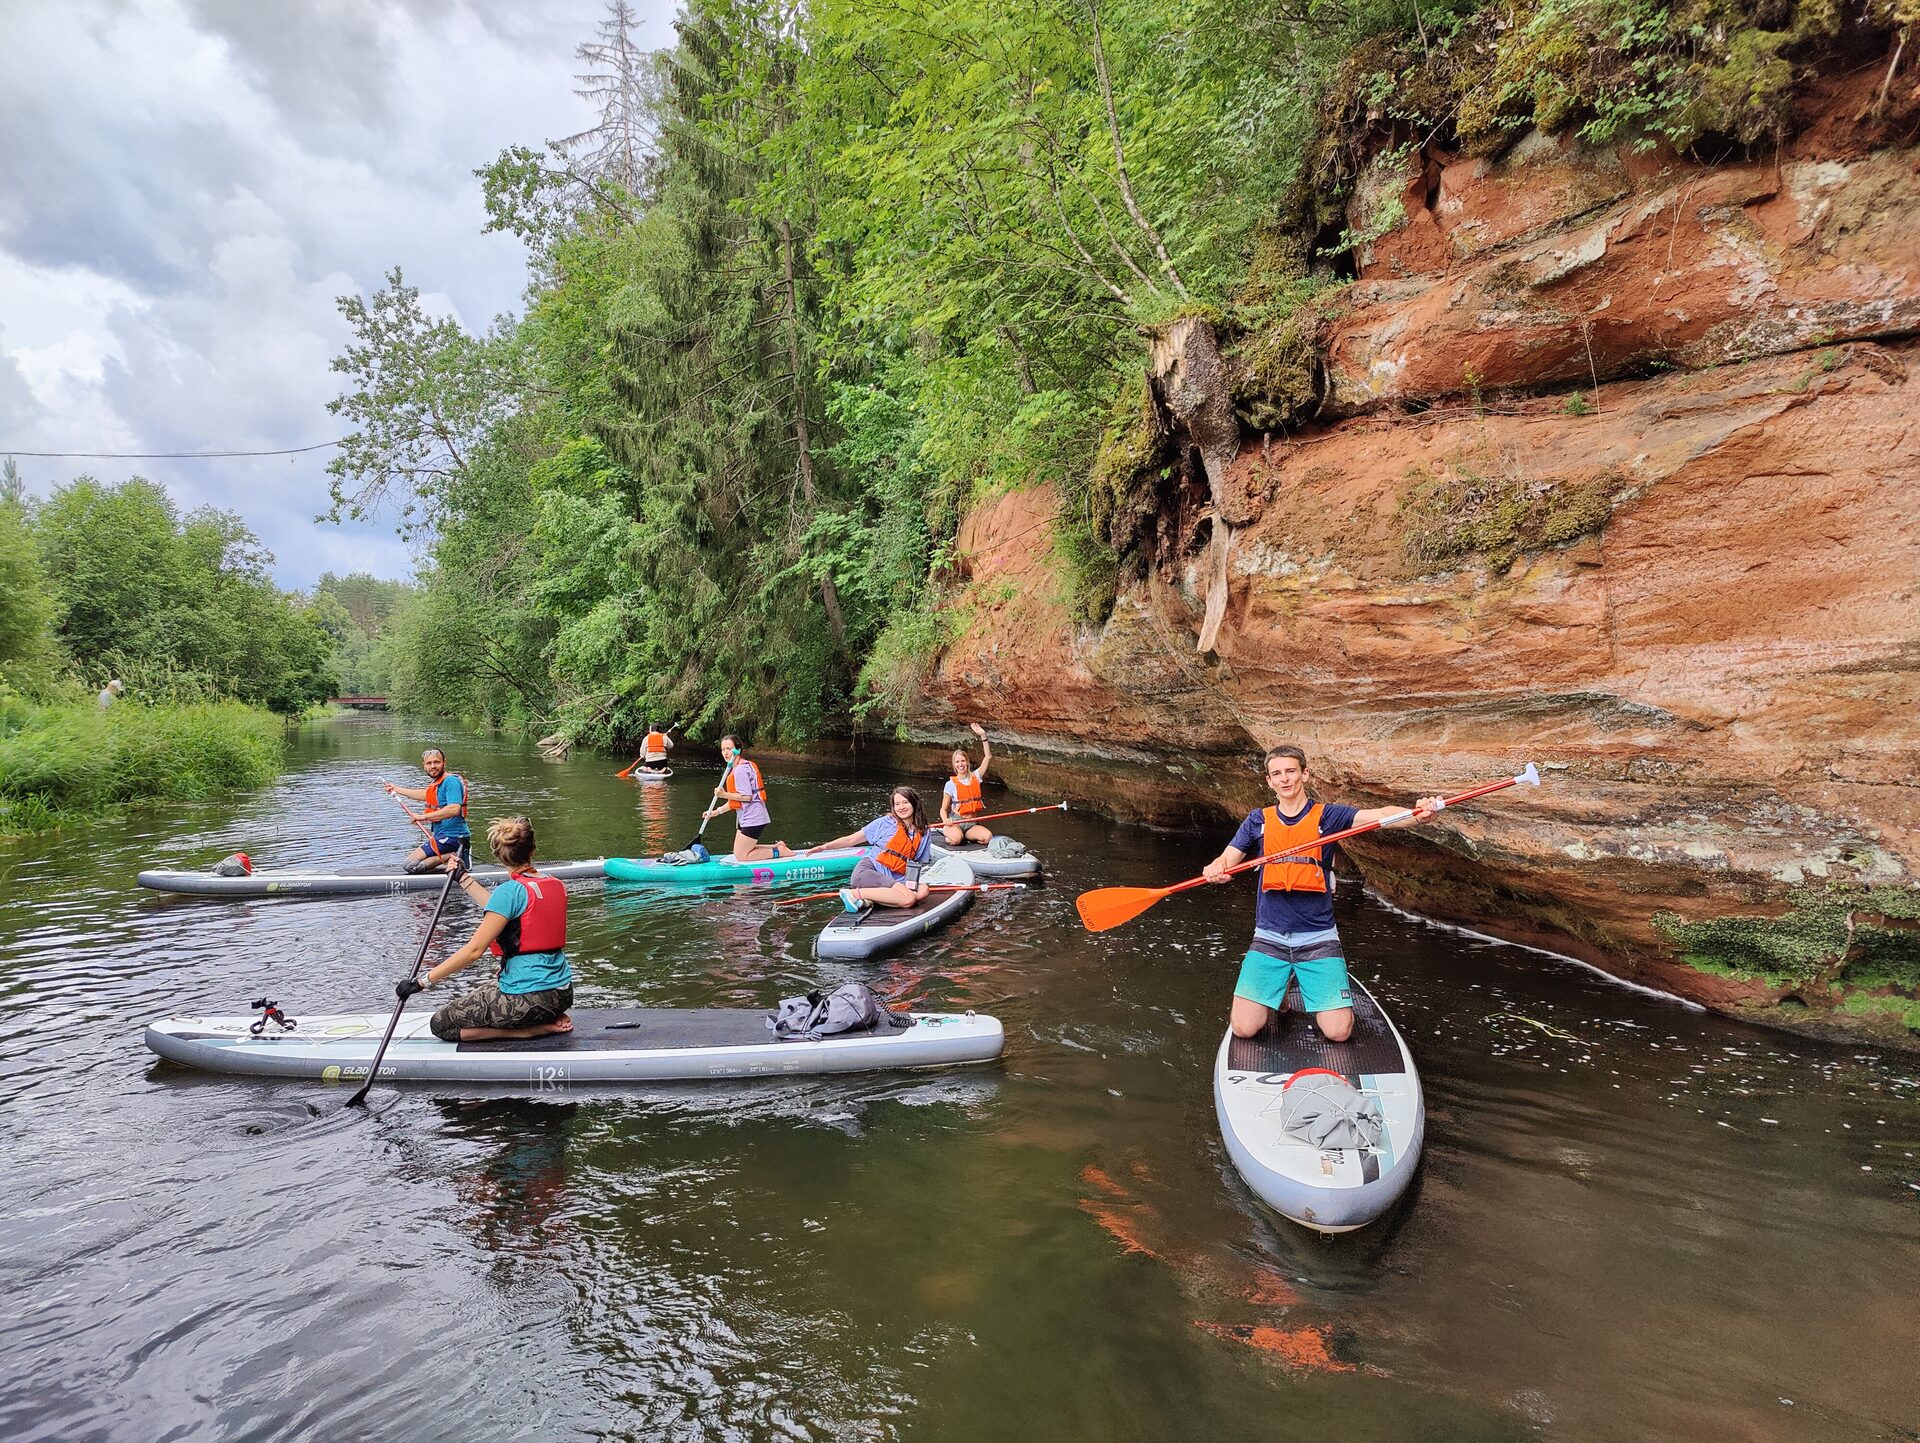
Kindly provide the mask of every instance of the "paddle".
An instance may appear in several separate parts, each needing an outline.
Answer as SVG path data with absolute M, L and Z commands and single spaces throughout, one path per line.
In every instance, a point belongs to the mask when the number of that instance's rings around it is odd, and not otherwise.
M 1076 908 L 1087 930 L 1097 932 L 1111 929 L 1129 921 L 1171 894 L 1208 884 L 1209 879 L 1204 875 L 1162 888 L 1110 887 L 1089 891 L 1076 898 Z M 1276 860 L 1327 845 L 1409 819 L 1414 812 L 1404 808 L 1387 817 L 1326 836 L 1314 841 L 1242 862 L 1226 870 L 1225 876 L 1258 867 Z M 1537 767 L 1530 762 L 1522 773 L 1441 800 L 1441 807 L 1451 806 L 1516 785 L 1540 785 Z
M 929 894 L 937 892 L 981 892 L 991 890 L 1024 889 L 1027 884 L 1016 882 L 994 883 L 968 885 L 950 884 L 933 884 L 928 887 Z M 807 902 L 839 897 L 838 890 L 780 900 L 776 906 L 792 906 Z
M 629 778 L 634 769 L 639 766 L 646 759 L 644 753 L 637 758 L 625 768 L 613 774 L 618 778 L 624 779 Z M 670 725 L 663 736 L 670 736 L 673 730 L 677 728 L 677 722 Z
M 348 1107 L 362 1105 L 378 1073 L 378 1069 L 396 1029 L 407 999 L 403 997 L 398 999 L 385 1036 L 371 1063 L 365 1083 L 347 1102 Z M 427 952 L 444 905 L 454 884 L 454 873 L 449 870 L 415 961 L 409 975 L 409 980 L 417 975 Z
M 967 817 L 957 817 L 946 823 L 933 823 L 935 831 L 947 825 L 968 826 L 982 822 L 1032 814 L 1052 810 L 1068 810 L 1068 803 L 1063 801 L 1058 803 L 1019 809 L 981 816 Z
M 390 794 L 401 807 L 403 811 L 414 824 L 428 839 L 432 841 L 432 833 L 426 823 L 406 805 L 405 799 L 396 792 Z M 383 785 L 388 785 L 385 778 L 381 778 Z M 434 854 L 429 848 L 429 855 Z

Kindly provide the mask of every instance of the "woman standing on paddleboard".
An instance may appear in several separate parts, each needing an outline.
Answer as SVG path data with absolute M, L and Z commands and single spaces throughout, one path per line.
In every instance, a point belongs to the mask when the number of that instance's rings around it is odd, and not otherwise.
M 1297 975 L 1304 1004 L 1324 1038 L 1337 1043 L 1350 1037 L 1354 1018 L 1348 974 L 1332 907 L 1332 866 L 1325 847 L 1315 849 L 1260 867 L 1255 933 L 1234 989 L 1230 1027 L 1237 1037 L 1254 1037 L 1283 1006 L 1290 980 Z M 1276 804 L 1251 811 L 1226 849 L 1203 869 L 1210 883 L 1228 882 L 1227 870 L 1252 856 L 1264 856 L 1366 823 L 1385 823 L 1403 810 L 1391 807 L 1360 810 L 1342 804 L 1313 802 L 1307 797 L 1307 755 L 1296 745 L 1278 745 L 1266 752 L 1266 777 Z M 1410 820 L 1424 820 L 1442 808 L 1443 798 L 1430 796 L 1414 803 Z
M 489 951 L 501 959 L 498 980 L 461 993 L 434 1013 L 430 1025 L 435 1036 L 449 1042 L 533 1037 L 571 1032 L 572 976 L 566 955 L 567 893 L 559 879 L 539 875 L 533 864 L 535 841 L 530 820 L 520 817 L 496 820 L 488 827 L 487 840 L 495 858 L 508 869 L 509 878 L 488 892 L 460 863 L 455 866 L 455 879 L 485 909 L 480 923 L 466 945 L 416 978 L 404 979 L 395 986 L 401 1000 L 454 977 Z
M 765 846 L 757 841 L 770 822 L 763 778 L 757 764 L 745 757 L 737 738 L 729 733 L 721 739 L 720 748 L 725 768 L 720 784 L 712 794 L 716 802 L 724 798 L 724 805 L 716 805 L 703 813 L 703 820 L 712 818 L 724 809 L 736 813 L 736 833 L 733 849 L 734 860 L 745 862 L 776 859 L 793 851 L 784 841 Z
M 930 857 L 930 827 L 918 792 L 903 785 L 892 792 L 889 813 L 873 820 L 859 831 L 807 849 L 812 853 L 864 845 L 869 849 L 853 871 L 849 885 L 838 893 L 847 912 L 854 913 L 867 903 L 893 907 L 911 907 L 929 895 L 927 885 L 919 880 L 919 872 Z

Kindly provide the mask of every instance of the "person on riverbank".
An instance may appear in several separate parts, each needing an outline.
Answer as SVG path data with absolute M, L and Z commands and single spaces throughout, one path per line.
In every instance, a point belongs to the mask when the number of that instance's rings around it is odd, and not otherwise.
M 1254 935 L 1234 989 L 1230 1025 L 1236 1037 L 1253 1037 L 1283 1007 L 1290 980 L 1297 976 L 1303 1003 L 1323 1036 L 1336 1043 L 1350 1037 L 1354 1018 L 1347 968 L 1332 908 L 1333 881 L 1330 848 L 1321 847 L 1260 867 Z M 1390 807 L 1360 810 L 1346 804 L 1313 802 L 1307 795 L 1308 764 L 1302 748 L 1281 744 L 1266 752 L 1266 779 L 1275 796 L 1275 805 L 1253 809 L 1243 822 L 1229 845 L 1203 869 L 1209 882 L 1226 883 L 1228 869 L 1251 857 L 1268 855 L 1365 823 L 1384 821 L 1403 809 Z M 1441 797 L 1416 800 L 1410 821 L 1424 820 L 1442 807 Z
M 123 692 L 124 688 L 121 679 L 116 677 L 109 680 L 98 694 L 97 701 L 98 707 L 103 710 L 110 708 Z
M 464 866 L 471 863 L 471 832 L 467 821 L 469 792 L 463 777 L 448 770 L 443 751 L 431 747 L 422 753 L 422 766 L 429 780 L 424 788 L 401 787 L 389 782 L 383 784 L 387 793 L 420 802 L 423 808 L 415 817 L 428 828 L 421 845 L 410 854 L 403 865 L 408 873 L 447 869 L 457 861 Z
M 497 980 L 461 993 L 436 1011 L 429 1022 L 434 1035 L 449 1043 L 532 1037 L 571 1032 L 572 976 L 566 955 L 567 893 L 559 879 L 541 876 L 534 867 L 535 835 L 529 818 L 517 817 L 496 820 L 487 827 L 488 848 L 508 872 L 508 878 L 490 891 L 472 877 L 463 859 L 452 864 L 457 882 L 485 911 L 468 943 L 417 978 L 403 979 L 395 988 L 400 1000 L 449 980 L 490 952 L 501 960 Z
M 838 891 L 847 912 L 856 913 L 866 902 L 891 907 L 911 907 L 928 895 L 928 886 L 919 880 L 920 870 L 930 858 L 931 830 L 918 791 L 903 785 L 892 790 L 889 813 L 874 819 L 859 831 L 807 849 L 808 853 L 863 845 L 868 849 L 852 874 L 849 886 Z
M 970 724 L 971 730 L 982 742 L 983 750 L 980 764 L 974 768 L 965 747 L 956 747 L 951 754 L 952 775 L 944 782 L 940 811 L 940 823 L 945 841 L 950 846 L 958 846 L 965 842 L 988 843 L 994 835 L 990 828 L 967 820 L 986 812 L 982 784 L 991 763 L 991 746 L 984 728 L 978 722 Z
M 642 771 L 660 771 L 665 769 L 669 753 L 673 746 L 673 741 L 667 733 L 660 730 L 657 725 L 650 723 L 642 745 Z
M 730 734 L 721 739 L 720 748 L 725 768 L 720 783 L 711 795 L 717 804 L 702 813 L 703 820 L 712 818 L 725 809 L 735 813 L 736 831 L 732 854 L 736 861 L 746 862 L 775 859 L 791 854 L 794 849 L 784 841 L 764 845 L 758 840 L 770 823 L 763 778 L 757 764 L 745 756 L 737 737 Z

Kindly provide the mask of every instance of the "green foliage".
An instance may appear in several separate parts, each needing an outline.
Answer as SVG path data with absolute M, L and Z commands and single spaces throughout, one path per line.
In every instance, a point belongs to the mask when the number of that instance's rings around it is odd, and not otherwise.
M 203 799 L 264 782 L 278 770 L 284 738 L 284 723 L 261 709 L 226 701 L 150 706 L 127 700 L 103 710 L 88 696 L 41 704 L 0 686 L 0 835 L 42 831 L 125 805 L 152 801 Z
M 1564 414 L 1575 416 L 1585 416 L 1593 414 L 1594 408 L 1579 391 L 1574 391 L 1568 395 L 1562 406 L 1562 410 Z
M 31 526 L 50 594 L 52 636 L 67 659 L 88 677 L 122 676 L 132 690 L 149 677 L 194 676 L 196 694 L 227 696 L 293 715 L 329 695 L 335 682 L 328 663 L 333 644 L 314 609 L 274 585 L 267 570 L 273 559 L 236 515 L 204 508 L 182 518 L 162 488 L 138 477 L 112 487 L 84 477 L 60 488 L 33 514 Z
M 46 595 L 47 588 L 25 506 L 16 500 L 0 499 L 0 676 L 43 658 L 47 650 L 47 629 L 51 614 Z

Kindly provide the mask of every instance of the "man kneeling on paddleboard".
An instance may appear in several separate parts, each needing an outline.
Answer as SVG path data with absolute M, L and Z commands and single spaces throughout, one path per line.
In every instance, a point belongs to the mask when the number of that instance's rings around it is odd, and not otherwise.
M 1327 848 L 1316 848 L 1261 867 L 1254 938 L 1242 964 L 1233 997 L 1230 1026 L 1236 1037 L 1253 1037 L 1283 1005 L 1290 980 L 1297 975 L 1304 1004 L 1324 1037 L 1337 1043 L 1350 1037 L 1354 1018 L 1348 974 L 1332 908 L 1332 867 Z M 1305 751 L 1294 745 L 1279 745 L 1266 752 L 1266 778 L 1277 804 L 1252 810 L 1227 848 L 1203 869 L 1209 882 L 1228 882 L 1227 870 L 1251 857 L 1265 856 L 1365 823 L 1383 823 L 1403 810 L 1391 807 L 1360 810 L 1343 804 L 1311 802 L 1306 793 L 1308 771 Z M 1442 808 L 1443 798 L 1430 796 L 1414 803 L 1410 820 L 1424 820 Z
M 485 908 L 480 924 L 464 947 L 416 978 L 404 979 L 395 986 L 401 1000 L 453 977 L 489 951 L 501 959 L 498 981 L 467 990 L 434 1012 L 430 1025 L 435 1037 L 451 1042 L 534 1037 L 571 1031 L 572 978 L 565 951 L 568 894 L 559 879 L 540 876 L 533 866 L 534 831 L 528 818 L 498 819 L 488 827 L 487 838 L 492 854 L 508 869 L 508 879 L 489 891 L 457 863 L 454 876 L 471 897 Z
M 407 858 L 403 868 L 410 873 L 445 869 L 457 863 L 469 866 L 471 854 L 471 833 L 467 820 L 469 795 L 463 776 L 448 771 L 443 751 L 433 747 L 422 753 L 422 766 L 430 780 L 425 788 L 400 787 L 390 782 L 383 783 L 386 793 L 423 803 L 421 812 L 415 815 L 415 822 L 422 825 L 423 841 Z

